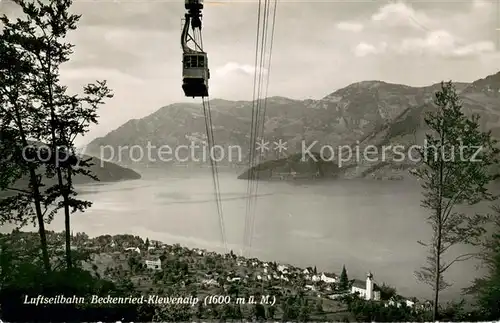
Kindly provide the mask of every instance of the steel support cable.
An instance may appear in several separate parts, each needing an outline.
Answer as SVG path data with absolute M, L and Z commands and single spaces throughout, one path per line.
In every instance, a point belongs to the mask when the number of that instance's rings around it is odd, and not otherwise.
M 255 131 L 258 137 L 262 138 L 265 119 L 265 115 L 262 109 L 262 105 L 264 98 L 262 97 L 263 93 L 263 76 L 266 57 L 267 37 L 269 24 L 268 23 L 270 11 L 269 8 L 269 0 L 265 0 L 264 5 L 263 24 L 261 38 L 259 66 L 258 92 L 257 115 L 257 121 L 255 125 Z M 252 192 L 251 205 L 250 222 L 248 242 L 249 249 L 251 249 L 254 231 L 256 212 L 257 194 L 259 178 L 258 175 L 252 183 Z M 258 154 L 256 160 L 257 166 L 261 160 L 261 154 Z
M 228 252 L 224 220 L 221 197 L 220 196 L 220 185 L 218 175 L 217 167 L 217 163 L 214 157 L 212 156 L 213 154 L 214 141 L 213 130 L 209 100 L 208 98 L 202 98 L 203 108 L 205 118 L 206 122 L 205 123 L 207 134 L 207 140 L 209 148 L 209 157 L 211 165 L 213 185 L 214 185 L 214 192 L 219 220 L 219 226 L 220 232 L 224 246 L 225 251 Z
M 219 226 L 221 237 L 224 247 L 225 252 L 227 252 L 227 241 L 225 229 L 224 220 L 221 197 L 220 196 L 220 184 L 219 182 L 217 165 L 216 161 L 212 155 L 214 150 L 213 148 L 215 144 L 213 128 L 209 98 L 202 97 L 202 102 L 205 124 L 207 136 L 207 140 L 209 152 L 209 157 L 211 166 L 212 178 L 214 187 L 214 191 L 215 199 L 219 221 Z M 198 30 L 198 36 L 195 29 L 193 31 L 193 35 L 197 44 L 199 41 L 199 47 L 203 52 L 203 41 L 202 37 L 201 30 Z
M 203 109 L 203 113 L 205 117 L 205 126 L 207 133 L 207 138 L 209 154 L 211 170 L 212 170 L 212 181 L 214 186 L 214 190 L 215 202 L 217 208 L 217 212 L 219 219 L 219 226 L 222 242 L 224 245 L 224 249 L 227 253 L 227 244 L 225 228 L 224 223 L 224 216 L 222 212 L 222 207 L 220 197 L 219 184 L 219 180 L 217 172 L 217 165 L 212 155 L 213 151 L 213 138 L 211 118 L 210 111 L 210 106 L 208 102 L 208 99 L 202 98 Z
M 273 46 L 274 38 L 275 26 L 276 18 L 277 4 L 278 0 L 274 0 L 273 15 L 271 26 L 271 35 L 270 44 L 269 55 L 267 71 L 267 76 L 265 98 L 264 111 L 266 111 L 266 107 L 268 92 L 270 78 L 271 62 Z
M 256 121 L 256 105 L 255 98 L 256 100 L 257 78 L 257 69 L 258 57 L 259 41 L 260 31 L 261 9 L 261 4 L 262 0 L 259 0 L 258 7 L 256 41 L 255 50 L 254 69 L 255 67 L 253 84 L 252 103 L 252 112 L 250 132 L 249 153 L 248 173 L 247 174 L 248 177 L 247 182 L 247 193 L 246 208 L 244 230 L 243 244 L 244 246 L 244 252 L 246 252 L 246 246 L 248 238 L 249 220 L 250 220 L 251 188 L 252 180 L 254 176 L 254 168 L 253 170 L 256 147 L 256 141 L 254 129 L 254 125 Z
M 255 77 L 256 75 L 255 89 L 256 95 L 254 101 L 255 106 L 254 111 L 252 127 L 251 131 L 254 138 L 254 142 L 259 139 L 258 134 L 260 116 L 261 102 L 260 97 L 262 77 L 262 64 L 263 38 L 258 35 L 258 40 L 256 47 L 257 55 L 255 65 Z M 252 232 L 252 225 L 254 221 L 256 193 L 255 190 L 255 181 L 258 180 L 258 173 L 256 169 L 259 161 L 259 157 L 254 146 L 252 150 L 253 155 L 251 169 L 252 167 L 252 174 L 250 184 L 250 191 L 248 201 L 248 213 L 246 226 L 247 236 L 245 240 L 245 249 L 249 246 L 249 242 Z M 260 30 L 264 34 L 266 21 L 265 22 L 266 10 L 266 1 L 264 4 L 264 13 L 262 17 L 262 27 Z M 260 51 L 260 61 L 259 58 L 259 49 Z
M 277 5 L 277 0 L 274 0 L 273 12 L 273 16 L 271 24 L 271 32 L 269 44 L 269 55 L 267 65 L 267 75 L 265 83 L 265 89 L 263 103 L 263 109 L 261 123 L 260 136 L 262 137 L 264 135 L 264 131 L 265 119 L 267 107 L 267 99 L 269 86 L 271 63 L 272 53 L 274 37 L 275 26 Z M 253 240 L 253 236 L 255 227 L 255 213 L 252 220 L 250 239 L 249 243 L 249 247 L 251 250 Z M 268 26 L 267 22 L 269 19 L 270 9 L 268 8 L 265 27 L 266 31 L 266 36 L 264 40 L 264 48 L 267 44 L 267 32 Z M 255 191 L 257 194 L 259 182 L 257 178 L 255 185 Z M 269 4 L 270 0 L 268 0 Z

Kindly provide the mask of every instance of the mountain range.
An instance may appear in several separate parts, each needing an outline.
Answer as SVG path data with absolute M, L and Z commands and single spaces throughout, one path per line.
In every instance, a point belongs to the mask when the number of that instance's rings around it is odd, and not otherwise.
M 313 152 L 323 146 L 332 147 L 335 155 L 340 147 L 348 145 L 352 148 L 358 146 L 360 151 L 369 146 L 381 147 L 386 146 L 421 144 L 426 130 L 423 120 L 424 113 L 434 108 L 433 101 L 434 95 L 440 88 L 440 84 L 418 87 L 375 81 L 362 81 L 340 89 L 318 100 L 296 100 L 283 97 L 270 97 L 265 100 L 265 117 L 262 139 L 270 143 L 269 148 L 262 156 L 263 160 L 273 160 L 303 152 L 303 148 L 313 145 Z M 157 147 L 168 145 L 172 150 L 181 145 L 189 145 L 193 142 L 203 144 L 207 139 L 202 104 L 188 103 L 176 103 L 163 107 L 144 118 L 131 120 L 104 136 L 94 140 L 87 145 L 85 153 L 99 157 L 103 146 L 112 147 L 116 153 L 120 147 L 145 146 Z M 242 155 L 231 160 L 226 158 L 219 164 L 247 164 L 250 139 L 251 113 L 254 102 L 213 99 L 210 103 L 214 136 L 217 145 L 223 146 L 226 153 L 236 146 L 240 147 Z M 492 130 L 493 137 L 500 138 L 500 72 L 469 83 L 458 82 L 454 84 L 461 97 L 465 114 L 479 113 L 481 124 L 484 129 Z M 351 178 L 370 177 L 381 179 L 397 179 L 403 177 L 412 163 L 408 161 L 395 162 L 390 157 L 391 152 L 387 152 L 385 159 L 349 158 L 336 172 L 335 177 Z M 117 154 L 108 160 L 137 168 L 147 164 L 161 167 L 175 162 L 156 159 L 134 161 L 129 153 Z M 286 141 L 286 151 L 274 151 L 273 142 Z M 195 156 L 202 157 L 202 150 L 195 150 Z M 158 151 L 152 148 L 152 156 L 157 156 Z M 195 164 L 200 162 L 190 161 Z

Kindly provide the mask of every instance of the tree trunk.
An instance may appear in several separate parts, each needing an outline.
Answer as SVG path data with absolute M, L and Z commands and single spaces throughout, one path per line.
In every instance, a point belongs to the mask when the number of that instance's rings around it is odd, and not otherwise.
M 441 244 L 443 236 L 443 197 L 444 175 L 444 166 L 443 155 L 441 158 L 439 165 L 439 184 L 438 203 L 436 211 L 437 232 L 436 233 L 436 260 L 435 258 L 436 265 L 435 269 L 436 271 L 434 279 L 434 303 L 432 307 L 432 321 L 436 322 L 439 315 L 439 288 L 441 284 Z M 441 147 L 445 146 L 444 145 L 444 132 L 441 136 Z
M 66 266 L 68 270 L 72 268 L 71 247 L 71 241 L 70 220 L 69 199 L 67 186 L 64 183 L 61 167 L 59 164 L 59 160 L 55 159 L 55 165 L 58 181 L 59 189 L 63 198 L 64 211 L 65 221 L 65 252 Z M 57 157 L 59 155 L 55 152 L 58 148 L 56 144 L 56 140 L 55 129 L 52 129 L 52 136 L 54 153 Z M 54 123 L 55 119 L 52 111 L 52 119 Z
M 70 216 L 71 214 L 69 208 L 69 192 L 72 186 L 72 173 L 71 166 L 68 166 L 67 171 L 67 180 L 64 197 L 65 201 L 64 206 L 65 215 L 66 245 L 66 256 L 67 268 L 69 269 L 73 267 L 71 253 L 71 245 L 70 222 Z
M 53 104 L 52 97 L 52 89 L 49 85 L 49 95 L 50 109 L 51 123 L 50 125 L 53 153 L 56 157 L 55 161 L 55 167 L 58 181 L 59 189 L 63 198 L 64 211 L 65 221 L 65 252 L 66 266 L 68 270 L 72 268 L 71 249 L 71 240 L 70 221 L 69 198 L 69 193 L 67 187 L 64 183 L 60 162 L 60 161 L 57 157 L 58 155 L 59 157 L 56 132 L 56 117 Z M 67 149 L 65 153 L 67 154 Z
M 50 261 L 48 253 L 48 248 L 46 234 L 44 224 L 43 213 L 41 207 L 41 195 L 39 189 L 38 183 L 37 176 L 34 170 L 30 168 L 30 179 L 32 183 L 34 199 L 35 208 L 39 230 L 40 242 L 42 253 L 42 259 L 44 266 L 45 271 L 48 273 L 51 271 Z
M 443 201 L 444 172 L 445 167 L 443 157 L 441 152 L 439 168 L 439 172 L 438 201 L 436 212 L 436 219 L 437 225 L 435 253 L 435 276 L 434 297 L 433 310 L 432 314 L 434 323 L 436 322 L 439 314 L 439 299 L 441 271 L 440 265 L 441 247 L 442 241 L 443 219 L 443 209 L 442 205 Z M 444 147 L 445 139 L 445 133 L 442 126 L 440 133 L 441 141 L 440 147 Z
M 33 197 L 39 230 L 40 242 L 42 253 L 42 259 L 44 266 L 45 271 L 48 273 L 51 271 L 50 261 L 48 253 L 48 248 L 44 223 L 44 215 L 42 211 L 41 203 L 42 199 L 40 191 L 40 187 L 38 181 L 37 175 L 35 169 L 31 166 L 29 166 L 30 182 L 32 187 Z M 16 123 L 18 127 L 20 136 L 24 147 L 28 147 L 28 143 L 24 129 L 22 119 L 17 105 L 16 104 L 14 111 L 16 119 Z
M 435 259 L 436 265 L 435 281 L 434 292 L 434 299 L 432 316 L 433 318 L 433 322 L 436 322 L 438 320 L 439 300 L 439 293 L 440 289 L 439 288 L 441 283 L 440 278 L 440 259 L 441 251 L 440 253 L 441 247 L 441 225 L 439 225 L 437 238 L 436 251 L 436 261 Z
M 68 270 L 72 268 L 71 246 L 71 241 L 70 220 L 70 214 L 69 207 L 67 202 L 68 198 L 66 194 L 65 193 L 64 199 L 65 225 L 65 245 L 66 261 L 66 265 Z

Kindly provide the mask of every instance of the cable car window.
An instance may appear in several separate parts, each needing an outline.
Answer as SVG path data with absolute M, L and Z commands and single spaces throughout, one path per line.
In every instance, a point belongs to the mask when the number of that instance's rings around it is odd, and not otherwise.
M 205 61 L 203 56 L 198 56 L 198 67 L 203 68 L 205 65 Z
M 192 56 L 185 56 L 184 59 L 184 68 L 192 68 L 194 64 L 193 63 L 193 58 L 196 58 Z

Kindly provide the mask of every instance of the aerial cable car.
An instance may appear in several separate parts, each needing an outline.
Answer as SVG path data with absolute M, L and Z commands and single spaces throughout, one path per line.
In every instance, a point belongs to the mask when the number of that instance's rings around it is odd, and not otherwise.
M 185 0 L 185 9 L 189 12 L 185 14 L 185 20 L 181 36 L 181 42 L 183 53 L 183 82 L 182 86 L 185 96 L 190 97 L 208 97 L 208 81 L 210 77 L 207 56 L 203 49 L 195 40 L 194 34 L 196 30 L 198 30 L 201 38 L 201 11 L 203 8 L 203 0 Z M 195 49 L 190 48 L 187 43 L 190 41 L 194 43 Z M 193 31 L 193 36 L 189 34 L 190 26 Z

